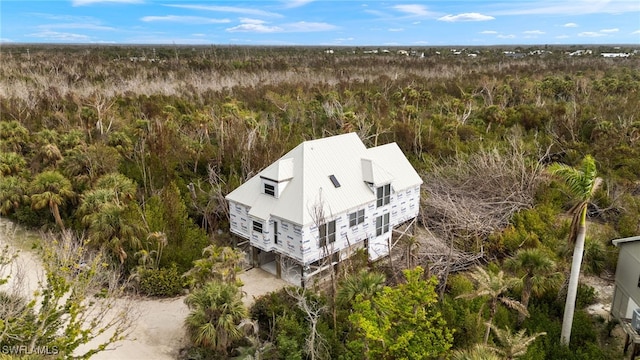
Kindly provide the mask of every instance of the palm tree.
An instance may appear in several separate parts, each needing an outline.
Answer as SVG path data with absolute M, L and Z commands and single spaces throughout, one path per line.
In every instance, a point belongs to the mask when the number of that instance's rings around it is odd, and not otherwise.
M 225 246 L 223 247 L 214 245 L 210 245 L 203 249 L 202 253 L 204 257 L 193 262 L 193 267 L 187 274 L 192 280 L 191 287 L 200 287 L 210 281 L 221 281 L 227 283 L 233 283 L 238 286 L 242 286 L 242 282 L 235 276 L 242 271 L 242 264 L 244 260 L 244 255 L 240 250 Z
M 579 169 L 562 164 L 555 163 L 549 166 L 549 171 L 562 180 L 573 197 L 579 201 L 570 210 L 572 217 L 571 228 L 569 236 L 569 243 L 574 245 L 570 277 L 568 286 L 561 333 L 561 343 L 569 345 L 575 307 L 579 277 L 584 249 L 586 233 L 586 220 L 587 208 L 595 192 L 599 187 L 602 181 L 597 175 L 597 171 L 594 158 L 587 154 L 583 160 Z
M 122 207 L 112 203 L 106 203 L 95 213 L 89 216 L 84 216 L 85 225 L 88 221 L 89 237 L 89 241 L 94 243 L 99 246 L 104 246 L 117 256 L 121 264 L 128 258 L 127 247 L 136 250 L 142 247 L 142 243 L 140 239 L 143 232 L 142 228 L 139 223 L 134 220 L 131 215 L 132 209 Z
M 0 149 L 7 151 L 26 154 L 27 150 L 26 148 L 29 143 L 30 134 L 28 129 L 21 125 L 18 121 L 13 120 L 11 121 L 0 121 Z
M 340 282 L 338 291 L 336 297 L 336 302 L 341 305 L 345 306 L 351 304 L 358 294 L 362 294 L 364 300 L 371 300 L 374 295 L 382 290 L 386 280 L 383 274 L 375 272 L 370 272 L 364 269 L 355 274 L 349 274 Z
M 46 171 L 37 175 L 30 185 L 32 208 L 37 210 L 48 206 L 53 214 L 56 224 L 63 230 L 65 229 L 64 224 L 61 218 L 59 210 L 59 206 L 71 199 L 75 196 L 70 181 L 57 171 Z
M 466 350 L 458 350 L 453 353 L 452 360 L 502 360 L 495 352 L 493 348 L 486 345 L 476 344 L 472 349 Z
M 524 275 L 521 280 L 522 291 L 521 302 L 524 307 L 528 309 L 529 300 L 532 294 L 539 295 L 545 292 L 545 291 L 558 285 L 561 280 L 562 275 L 556 271 L 556 263 L 542 250 L 538 248 L 522 249 L 517 252 L 515 256 L 506 260 L 505 263 L 506 267 Z M 525 316 L 521 313 L 519 317 L 519 322 L 524 321 Z
M 137 191 L 137 184 L 133 180 L 122 174 L 118 173 L 109 173 L 102 176 L 96 181 L 95 188 L 100 189 L 110 189 L 114 191 L 115 199 L 115 203 L 127 202 L 134 199 Z
M 55 168 L 57 163 L 63 158 L 62 153 L 58 146 L 59 139 L 59 135 L 55 130 L 45 129 L 35 134 L 33 141 L 34 142 L 33 146 L 36 151 L 33 158 L 32 163 L 37 169 L 44 168 L 49 166 Z
M 24 169 L 26 165 L 26 161 L 20 154 L 13 152 L 0 152 L 0 175 L 5 176 L 19 175 Z
M 489 317 L 484 337 L 484 344 L 487 344 L 492 323 L 496 313 L 499 301 L 508 307 L 516 310 L 528 317 L 528 312 L 522 303 L 502 295 L 506 291 L 512 288 L 517 284 L 518 280 L 514 278 L 505 277 L 505 273 L 501 270 L 497 272 L 487 271 L 478 265 L 475 270 L 470 275 L 472 279 L 476 282 L 477 288 L 474 292 L 458 296 L 457 298 L 473 298 L 489 296 Z
M 526 354 L 529 345 L 533 342 L 540 336 L 547 335 L 543 332 L 537 333 L 530 336 L 525 336 L 525 329 L 520 330 L 518 333 L 512 333 L 508 327 L 505 329 L 500 329 L 492 325 L 490 325 L 495 334 L 500 346 L 491 348 L 505 359 L 510 360 L 514 359 Z
M 247 315 L 247 310 L 244 306 L 241 299 L 241 293 L 236 285 L 212 281 L 188 295 L 185 299 L 185 303 L 191 311 L 185 320 L 185 326 L 189 337 L 195 345 L 205 347 L 223 354 L 226 354 L 229 347 L 233 342 L 243 337 L 243 330 L 238 326 Z
M 23 179 L 15 176 L 9 176 L 5 177 L 0 177 L 0 215 L 7 215 L 18 208 L 22 204 L 28 201 L 28 197 L 26 194 L 26 184 Z

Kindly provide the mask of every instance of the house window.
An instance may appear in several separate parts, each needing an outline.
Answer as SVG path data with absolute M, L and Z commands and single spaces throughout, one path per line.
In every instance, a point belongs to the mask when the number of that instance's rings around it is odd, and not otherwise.
M 327 223 L 320 225 L 319 227 L 320 247 L 323 247 L 327 245 L 327 241 L 331 243 L 335 242 L 336 238 L 335 232 L 336 228 L 336 221 L 334 220 Z
M 388 184 L 377 188 L 377 207 L 380 207 L 386 205 L 390 203 L 390 193 L 391 191 L 390 184 Z
M 376 236 L 379 236 L 388 232 L 389 230 L 389 213 L 380 216 L 376 218 Z
M 273 223 L 274 235 L 274 243 L 277 244 L 278 244 L 278 224 L 275 220 Z
M 261 222 L 253 221 L 253 231 L 259 233 L 263 233 L 263 224 Z
M 349 226 L 352 227 L 356 226 L 364 222 L 364 209 L 351 213 L 349 215 Z
M 265 182 L 264 187 L 264 193 L 268 195 L 276 197 L 275 196 L 275 186 L 270 184 L 266 184 Z

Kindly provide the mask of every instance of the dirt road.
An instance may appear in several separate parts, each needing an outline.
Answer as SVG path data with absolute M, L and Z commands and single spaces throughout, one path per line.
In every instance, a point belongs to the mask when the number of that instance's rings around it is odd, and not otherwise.
M 188 313 L 188 309 L 184 303 L 184 297 L 168 299 L 152 299 L 138 298 L 125 300 L 133 302 L 133 310 L 137 315 L 137 321 L 128 339 L 117 343 L 111 346 L 107 350 L 93 356 L 92 359 L 101 360 L 161 360 L 176 359 L 180 350 L 185 344 L 185 332 L 183 326 L 184 320 Z M 240 275 L 244 285 L 241 290 L 246 294 L 243 300 L 246 306 L 250 306 L 256 298 L 269 292 L 277 290 L 287 285 L 287 283 L 260 269 L 252 269 Z M 15 264 L 23 270 L 24 275 L 22 279 L 14 279 L 21 283 L 26 294 L 30 294 L 36 289 L 38 282 L 42 277 L 42 269 L 36 254 L 22 247 Z M 16 239 L 15 236 L 24 236 L 22 231 L 18 232 L 16 227 L 6 219 L 0 218 L 0 246 L 7 244 L 14 248 L 18 247 L 22 239 Z M 100 342 L 94 340 L 88 347 Z

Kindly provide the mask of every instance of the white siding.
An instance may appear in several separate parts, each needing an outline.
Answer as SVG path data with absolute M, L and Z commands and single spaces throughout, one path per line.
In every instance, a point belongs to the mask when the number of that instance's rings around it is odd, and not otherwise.
M 230 201 L 230 227 L 232 232 L 250 240 L 250 244 L 264 251 L 282 254 L 303 264 L 310 264 L 332 253 L 344 250 L 351 246 L 361 244 L 365 239 L 369 239 L 369 260 L 376 260 L 389 254 L 389 241 L 394 227 L 417 216 L 419 211 L 420 185 L 402 190 L 392 191 L 389 204 L 378 208 L 375 201 L 350 210 L 345 213 L 339 214 L 328 220 L 336 220 L 336 242 L 328 244 L 326 249 L 320 247 L 319 234 L 316 224 L 303 228 L 288 221 L 272 217 L 269 221 L 264 222 L 249 215 L 249 207 Z M 380 236 L 376 236 L 376 218 L 387 213 L 390 213 L 389 226 L 389 231 Z M 351 227 L 349 225 L 349 214 L 364 209 L 364 222 Z M 253 232 L 253 221 L 262 222 L 263 233 Z M 278 221 L 278 245 L 274 241 L 273 226 L 274 221 Z M 342 261 L 348 255 L 348 251 L 343 251 L 340 257 Z
M 640 241 L 619 244 L 620 250 L 615 278 L 615 289 L 614 300 L 612 308 L 612 312 L 614 316 L 623 317 L 628 317 L 633 310 L 632 306 L 637 306 L 636 304 L 640 303 L 640 287 L 638 286 L 640 282 Z
M 347 213 L 343 213 L 327 219 L 327 221 L 336 220 L 336 241 L 332 243 L 328 243 L 326 249 L 320 246 L 318 227 L 314 224 L 309 227 L 305 228 L 303 240 L 303 263 L 308 264 L 312 263 L 324 257 L 353 245 L 366 239 L 367 235 L 367 227 L 370 220 L 370 214 L 368 208 L 375 207 L 375 203 L 366 207 L 365 211 L 365 222 L 351 228 L 349 226 L 349 213 L 365 208 L 365 207 L 360 207 L 352 210 Z
M 376 201 L 353 209 L 346 213 L 339 214 L 327 220 L 336 220 L 336 243 L 328 244 L 327 248 L 328 254 L 324 254 L 326 250 L 320 247 L 318 228 L 315 224 L 305 228 L 302 244 L 302 259 L 292 256 L 305 264 L 310 264 L 332 253 L 357 244 L 369 238 L 369 260 L 376 260 L 389 254 L 389 241 L 394 227 L 417 216 L 419 209 L 420 185 L 397 192 L 392 192 L 389 204 L 376 209 Z M 376 217 L 390 213 L 389 231 L 380 236 L 376 236 Z M 349 227 L 349 214 L 361 209 L 365 210 L 364 222 L 353 227 Z M 341 254 L 341 261 L 345 255 Z
M 376 203 L 369 205 L 370 219 L 369 226 L 367 227 L 367 231 L 369 239 L 369 260 L 376 260 L 381 257 L 388 255 L 389 251 L 389 245 L 388 241 L 391 235 L 394 224 L 391 214 L 389 221 L 389 231 L 379 236 L 376 236 L 376 218 L 387 213 L 391 213 L 391 209 L 397 204 L 397 198 L 396 193 L 392 192 L 389 204 L 376 208 Z
M 248 207 L 235 202 L 229 202 L 230 218 L 230 230 L 234 233 L 248 239 L 250 234 L 251 226 L 248 213 L 249 209 Z
M 276 219 L 278 222 L 278 245 L 274 244 L 273 248 L 279 253 L 283 254 L 297 260 L 302 261 L 302 228 L 298 225 L 293 224 L 289 222 Z M 271 224 L 271 228 L 273 228 L 273 224 Z

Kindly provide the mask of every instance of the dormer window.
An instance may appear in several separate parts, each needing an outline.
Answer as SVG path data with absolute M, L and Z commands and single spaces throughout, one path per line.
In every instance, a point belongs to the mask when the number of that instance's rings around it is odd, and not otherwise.
M 377 188 L 377 199 L 376 206 L 379 207 L 390 204 L 390 195 L 391 191 L 390 184 L 386 184 L 388 185 L 384 185 Z
M 271 184 L 265 183 L 264 184 L 264 193 L 268 195 L 276 197 L 275 196 L 275 186 Z

